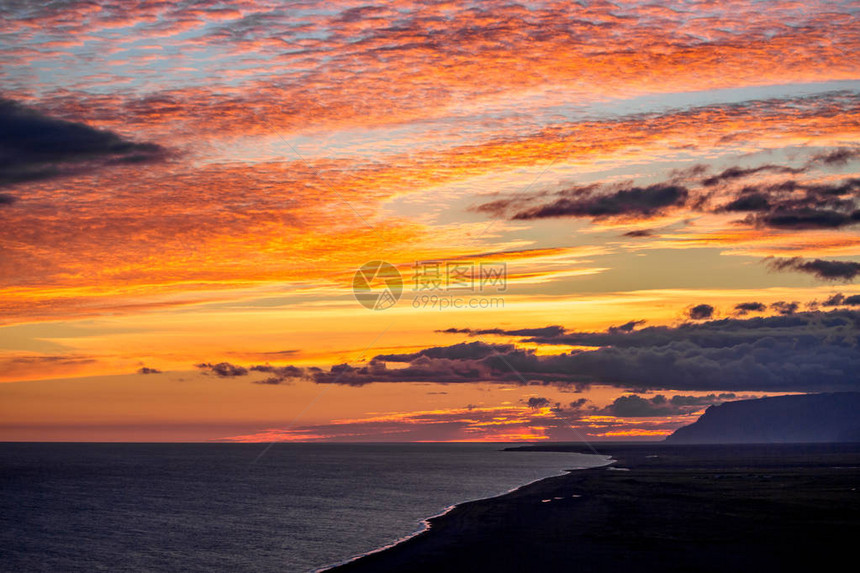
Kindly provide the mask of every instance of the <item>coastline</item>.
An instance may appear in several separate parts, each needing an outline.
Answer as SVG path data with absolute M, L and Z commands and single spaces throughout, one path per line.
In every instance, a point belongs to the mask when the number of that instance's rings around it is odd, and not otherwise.
M 860 528 L 860 444 L 753 445 L 749 446 L 685 446 L 652 443 L 604 446 L 600 454 L 611 456 L 616 462 L 538 480 L 499 496 L 462 503 L 426 520 L 427 528 L 400 542 L 320 571 L 339 573 L 402 571 L 571 571 L 615 571 L 628 568 L 640 571 L 760 571 L 803 564 L 820 568 L 827 563 L 848 555 Z M 584 452 L 582 445 L 546 445 L 511 448 L 507 450 Z
M 413 532 L 395 540 L 390 543 L 372 550 L 332 564 L 326 564 L 307 573 L 324 573 L 339 570 L 343 567 L 360 560 L 395 548 L 419 536 L 429 532 L 434 521 L 442 518 L 459 507 L 467 504 L 479 502 L 486 502 L 515 493 L 520 490 L 546 480 L 564 476 L 571 472 L 575 472 L 607 467 L 617 462 L 611 456 L 600 454 L 587 453 L 587 455 L 596 455 L 608 458 L 605 464 L 586 468 L 574 468 L 561 470 L 561 473 L 536 479 L 521 485 L 512 488 L 495 496 L 479 498 L 457 502 L 448 506 L 440 512 L 421 520 L 418 528 Z M 503 451 L 515 451 L 520 448 L 516 446 L 501 449 Z M 571 452 L 585 454 L 587 452 Z

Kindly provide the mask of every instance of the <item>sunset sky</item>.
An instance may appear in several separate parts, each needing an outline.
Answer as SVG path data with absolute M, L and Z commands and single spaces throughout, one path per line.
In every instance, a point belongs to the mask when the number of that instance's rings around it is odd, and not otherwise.
M 855 2 L 390 2 L 67 1 L 50 3 L 6 2 L 0 15 L 0 441 L 426 441 L 654 440 L 693 420 L 710 404 L 757 396 L 860 388 L 860 6 Z

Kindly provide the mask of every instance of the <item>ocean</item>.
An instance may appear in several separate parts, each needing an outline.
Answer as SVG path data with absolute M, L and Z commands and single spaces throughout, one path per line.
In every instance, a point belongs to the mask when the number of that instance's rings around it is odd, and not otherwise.
M 536 480 L 562 473 L 566 470 L 606 464 L 605 456 L 558 452 L 503 452 L 503 444 L 276 444 L 257 460 L 265 444 L 42 444 L 0 443 L 0 568 L 4 571 L 111 571 L 302 572 L 319 570 L 391 544 L 423 529 L 423 520 L 465 501 L 496 496 Z

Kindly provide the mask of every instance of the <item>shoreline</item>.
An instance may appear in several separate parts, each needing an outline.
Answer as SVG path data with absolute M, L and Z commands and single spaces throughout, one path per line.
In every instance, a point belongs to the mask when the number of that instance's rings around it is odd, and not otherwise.
M 687 446 L 650 443 L 605 446 L 600 455 L 612 456 L 612 463 L 540 479 L 496 497 L 460 503 L 439 515 L 426 519 L 427 528 L 407 539 L 320 571 L 339 573 L 402 571 L 569 571 L 573 565 L 584 571 L 611 571 L 635 567 L 637 571 L 666 571 L 668 554 L 680 571 L 773 571 L 775 562 L 786 566 L 804 563 L 821 565 L 846 554 L 860 530 L 860 499 L 854 486 L 860 486 L 860 444 L 810 444 L 731 446 Z M 582 446 L 557 444 L 506 448 L 510 451 L 567 451 L 585 453 Z
M 427 533 L 431 530 L 433 521 L 443 518 L 448 514 L 463 505 L 480 502 L 488 502 L 515 493 L 520 490 L 543 481 L 568 475 L 569 473 L 607 467 L 617 462 L 609 455 L 590 453 L 586 455 L 595 455 L 608 458 L 605 464 L 586 468 L 580 468 L 564 469 L 558 474 L 539 478 L 513 488 L 494 496 L 461 501 L 450 505 L 438 513 L 422 519 L 417 530 L 380 547 L 333 564 L 328 564 L 312 570 L 307 573 L 326 573 L 351 564 L 360 560 L 395 548 L 402 544 Z M 499 451 L 515 451 L 520 448 L 515 446 L 504 448 Z M 570 452 L 584 454 L 586 452 Z

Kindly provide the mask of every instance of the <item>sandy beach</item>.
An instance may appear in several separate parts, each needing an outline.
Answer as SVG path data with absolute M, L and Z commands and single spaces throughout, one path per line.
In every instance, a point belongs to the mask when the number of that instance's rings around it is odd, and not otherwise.
M 599 453 L 611 455 L 617 462 L 611 466 L 577 471 L 537 482 L 500 497 L 463 504 L 430 521 L 429 530 L 396 546 L 329 570 L 337 572 L 434 571 L 773 571 L 801 567 L 825 571 L 853 553 L 853 544 L 860 532 L 860 444 L 842 445 L 682 446 L 657 444 L 600 446 Z M 577 445 L 545 445 L 516 448 L 510 455 L 529 455 L 527 450 L 589 451 Z

